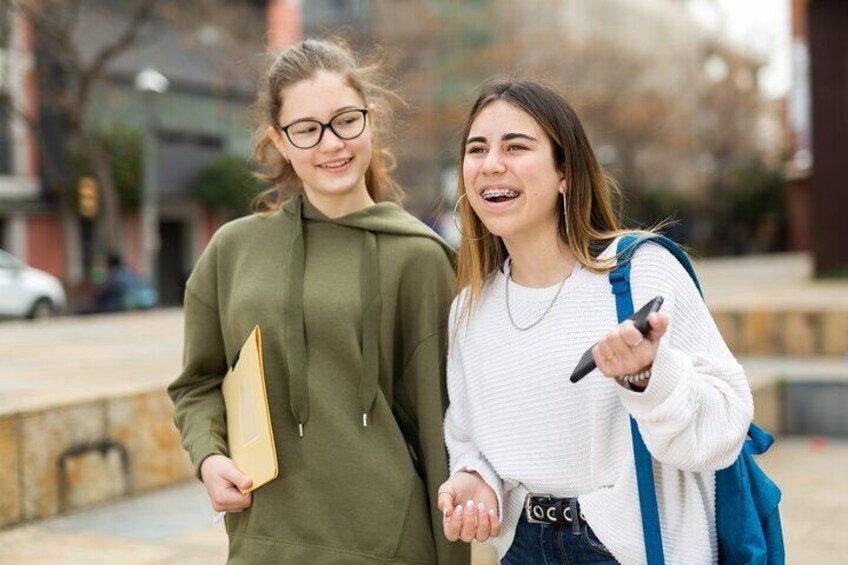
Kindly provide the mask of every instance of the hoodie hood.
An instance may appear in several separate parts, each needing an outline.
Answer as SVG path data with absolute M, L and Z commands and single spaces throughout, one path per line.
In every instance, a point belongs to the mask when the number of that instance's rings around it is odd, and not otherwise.
M 379 384 L 379 334 L 382 306 L 380 291 L 380 271 L 377 234 L 426 237 L 440 244 L 455 266 L 455 251 L 431 229 L 394 203 L 384 202 L 378 203 L 348 215 L 332 219 L 320 212 L 302 193 L 287 200 L 281 212 L 292 220 L 291 246 L 289 250 L 288 279 L 288 297 L 285 315 L 285 353 L 290 385 L 290 409 L 298 425 L 299 436 L 303 438 L 305 425 L 309 417 L 309 387 L 307 374 L 308 356 L 304 318 L 305 244 L 304 235 L 304 222 L 325 222 L 362 230 L 364 235 L 360 273 L 362 320 L 362 372 L 360 376 L 359 396 L 363 427 L 367 427 L 369 414 L 377 397 Z

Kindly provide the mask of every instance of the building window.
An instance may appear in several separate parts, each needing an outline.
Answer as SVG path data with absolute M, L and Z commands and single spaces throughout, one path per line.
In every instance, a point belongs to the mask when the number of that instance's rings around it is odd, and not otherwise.
M 11 127 L 12 111 L 10 99 L 5 94 L 0 94 L 0 174 L 12 174 L 12 148 Z

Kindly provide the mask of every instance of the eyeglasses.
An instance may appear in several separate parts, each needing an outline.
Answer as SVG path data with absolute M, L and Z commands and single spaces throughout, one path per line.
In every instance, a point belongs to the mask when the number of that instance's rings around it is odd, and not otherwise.
M 285 126 L 276 125 L 277 129 L 284 132 L 290 142 L 296 147 L 302 149 L 308 149 L 314 147 L 320 143 L 326 129 L 330 129 L 341 140 L 353 140 L 362 134 L 365 128 L 368 109 L 354 109 L 346 110 L 335 115 L 326 123 L 310 119 L 297 120 Z

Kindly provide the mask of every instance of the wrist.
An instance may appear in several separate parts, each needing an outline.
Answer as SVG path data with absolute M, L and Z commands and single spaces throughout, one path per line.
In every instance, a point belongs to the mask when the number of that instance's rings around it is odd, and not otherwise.
M 201 481 L 203 481 L 204 472 L 211 468 L 211 466 L 215 465 L 215 462 L 221 458 L 225 458 L 227 457 L 220 453 L 212 453 L 204 457 L 200 464 L 198 469 Z
M 652 365 L 649 366 L 635 373 L 616 376 L 615 379 L 621 386 L 637 391 L 643 391 L 647 386 L 652 374 Z
M 467 468 L 463 468 L 454 473 L 454 476 L 461 474 L 475 475 L 479 477 L 480 476 L 478 472 L 474 469 Z

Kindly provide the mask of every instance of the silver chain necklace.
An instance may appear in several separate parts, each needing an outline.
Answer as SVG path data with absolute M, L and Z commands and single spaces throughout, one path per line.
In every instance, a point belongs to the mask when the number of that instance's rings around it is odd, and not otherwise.
M 511 265 L 510 263 L 509 270 L 506 274 L 505 294 L 508 316 L 514 328 L 520 331 L 525 331 L 534 327 L 540 323 L 550 311 L 554 305 L 564 285 L 566 280 L 570 277 L 570 273 L 563 278 L 552 300 L 540 317 L 536 320 L 528 325 L 523 327 L 518 325 L 511 312 L 509 297 L 509 285 L 511 278 Z

